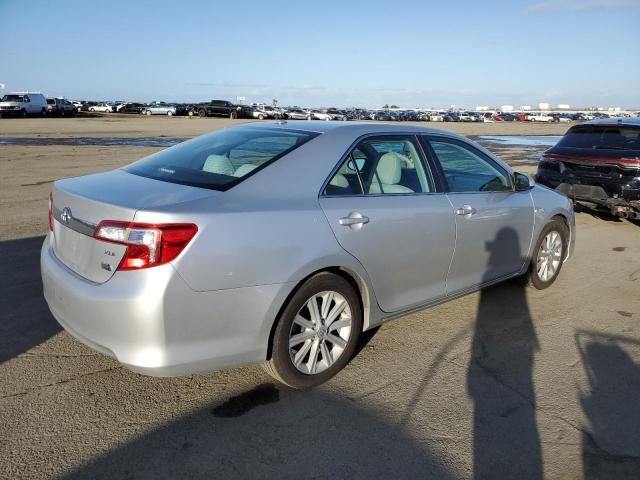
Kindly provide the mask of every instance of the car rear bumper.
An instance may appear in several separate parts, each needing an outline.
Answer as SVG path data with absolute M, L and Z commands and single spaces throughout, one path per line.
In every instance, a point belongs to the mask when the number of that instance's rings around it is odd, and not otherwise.
M 233 367 L 264 361 L 267 354 L 268 340 L 273 320 L 290 289 L 289 283 L 204 292 L 193 292 L 170 264 L 138 271 L 118 272 L 105 284 L 95 284 L 75 274 L 56 258 L 47 235 L 41 251 L 41 268 L 44 296 L 54 317 L 74 337 L 95 350 L 114 357 L 130 370 L 153 376 L 174 376 Z

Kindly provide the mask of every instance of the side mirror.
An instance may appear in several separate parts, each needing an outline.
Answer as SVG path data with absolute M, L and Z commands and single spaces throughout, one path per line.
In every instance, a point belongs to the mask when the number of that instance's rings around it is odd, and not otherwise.
M 518 172 L 514 173 L 516 191 L 524 191 L 532 189 L 535 185 L 535 181 L 530 175 Z

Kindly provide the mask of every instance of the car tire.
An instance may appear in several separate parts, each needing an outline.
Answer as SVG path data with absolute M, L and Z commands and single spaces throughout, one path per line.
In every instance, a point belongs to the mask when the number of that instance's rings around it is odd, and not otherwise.
M 169 111 L 167 112 L 167 116 L 173 116 L 173 112 Z
M 21 111 L 21 115 L 24 119 L 25 118 L 29 115 L 27 115 L 27 111 L 24 109 L 22 109 Z
M 200 117 L 206 117 L 207 115 L 207 113 L 205 109 L 200 109 L 198 113 Z
M 147 116 L 151 116 L 152 112 L 151 114 L 151 111 L 147 110 L 146 112 L 145 110 L 145 113 Z
M 259 120 L 264 120 L 264 118 L 265 118 L 263 114 L 259 114 L 258 117 Z
M 266 371 L 278 381 L 293 389 L 301 389 L 310 388 L 326 382 L 346 366 L 354 354 L 362 328 L 362 309 L 358 295 L 350 283 L 342 277 L 327 271 L 309 278 L 292 296 L 282 311 L 277 321 L 270 345 L 270 355 L 267 361 L 263 364 Z M 342 325 L 336 331 L 330 327 L 338 322 Z M 315 315 L 310 311 L 314 302 L 316 306 Z M 290 343 L 295 339 L 306 338 L 296 343 Z M 340 311 L 339 316 L 335 317 L 336 311 Z M 328 329 L 324 321 L 329 321 Z M 332 312 L 334 317 L 333 322 L 331 318 Z
M 235 111 L 231 111 L 229 115 L 229 118 L 232 119 L 236 119 L 237 117 L 237 112 Z
M 527 274 L 523 278 L 528 284 L 539 290 L 546 289 L 554 283 L 558 276 L 562 268 L 563 262 L 566 257 L 569 237 L 569 231 L 566 225 L 562 220 L 556 219 L 547 224 L 543 229 L 535 245 Z M 547 270 L 544 269 L 545 261 L 547 265 Z

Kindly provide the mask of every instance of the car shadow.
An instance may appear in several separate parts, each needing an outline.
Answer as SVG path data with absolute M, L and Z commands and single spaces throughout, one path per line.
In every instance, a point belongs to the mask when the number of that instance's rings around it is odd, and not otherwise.
M 177 419 L 89 461 L 62 478 L 69 479 L 97 479 L 218 478 L 222 479 L 273 478 L 345 478 L 354 479 L 387 478 L 402 479 L 427 478 L 448 479 L 454 477 L 428 447 L 406 436 L 400 428 L 383 420 L 380 413 L 371 412 L 343 396 L 326 393 L 321 389 L 300 392 L 265 384 L 217 404 L 213 404 Z
M 468 392 L 473 402 L 473 477 L 477 479 L 501 478 L 534 479 L 543 477 L 542 467 L 541 442 L 536 420 L 536 404 L 533 377 L 534 357 L 539 345 L 527 301 L 524 282 L 513 281 L 482 290 L 480 296 L 467 375 Z M 486 247 L 490 254 L 486 277 L 487 281 L 495 276 L 491 273 L 500 266 L 506 252 L 511 252 L 516 258 L 521 257 L 517 231 L 504 227 Z
M 0 311 L 2 315 L 0 321 L 0 364 L 22 353 L 43 342 L 61 330 L 61 328 L 51 315 L 42 294 L 42 285 L 40 271 L 40 249 L 44 240 L 43 236 L 5 241 L 0 242 L 0 257 L 2 261 L 0 265 Z
M 589 424 L 589 428 L 583 430 L 582 441 L 582 454 L 584 478 L 588 480 L 605 478 L 626 479 L 640 479 L 640 397 L 640 366 L 632 358 L 628 351 L 640 352 L 640 340 L 592 331 L 577 331 L 575 337 L 589 383 L 590 391 L 581 395 L 580 401 Z

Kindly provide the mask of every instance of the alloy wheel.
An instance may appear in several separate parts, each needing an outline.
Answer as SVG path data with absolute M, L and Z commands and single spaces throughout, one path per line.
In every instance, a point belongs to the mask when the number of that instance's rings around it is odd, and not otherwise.
M 314 375 L 330 368 L 343 353 L 351 336 L 352 318 L 351 310 L 347 301 L 340 293 L 333 291 L 324 291 L 314 295 L 305 302 L 295 317 L 289 333 L 289 354 L 292 363 L 299 372 L 309 375 Z
M 536 269 L 538 276 L 543 282 L 547 282 L 554 278 L 559 268 L 562 259 L 563 247 L 562 238 L 559 232 L 552 230 L 547 233 L 547 234 L 541 243 L 537 256 Z

